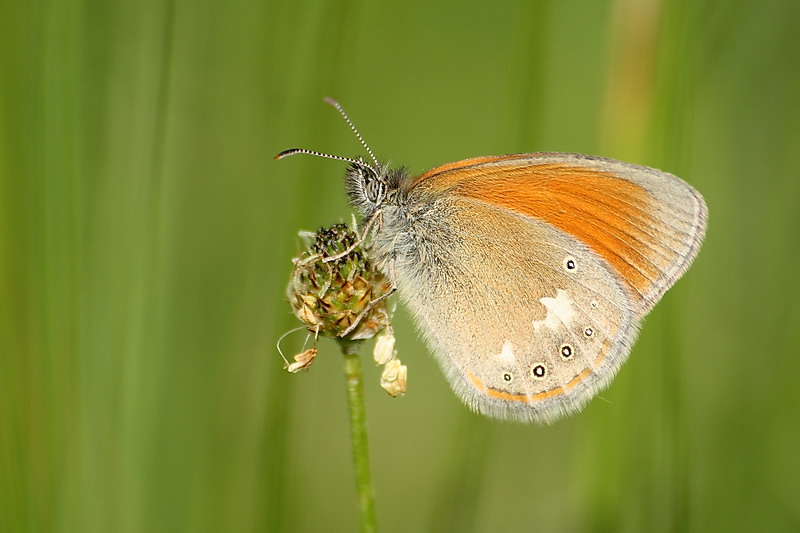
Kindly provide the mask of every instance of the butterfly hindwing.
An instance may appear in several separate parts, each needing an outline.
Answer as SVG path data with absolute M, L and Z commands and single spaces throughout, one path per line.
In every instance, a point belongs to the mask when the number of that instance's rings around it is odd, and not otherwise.
M 593 252 L 574 239 L 540 221 L 471 199 L 450 197 L 432 209 L 417 231 L 427 236 L 421 248 L 427 257 L 398 262 L 395 267 L 399 291 L 410 308 L 455 391 L 475 410 L 495 417 L 545 421 L 578 409 L 611 379 L 627 355 L 635 326 L 634 317 L 622 287 Z M 448 231 L 425 231 L 427 225 L 437 228 L 447 226 Z M 424 266 L 433 263 L 446 266 L 432 271 Z

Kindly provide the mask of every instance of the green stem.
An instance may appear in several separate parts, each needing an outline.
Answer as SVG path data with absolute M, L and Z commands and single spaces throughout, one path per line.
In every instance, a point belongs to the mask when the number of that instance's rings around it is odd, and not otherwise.
M 340 341 L 340 345 L 344 355 L 345 363 L 345 370 L 351 425 L 351 437 L 356 485 L 360 506 L 361 533 L 374 533 L 376 529 L 376 519 L 374 501 L 374 493 L 370 470 L 365 406 L 363 386 L 362 368 L 358 353 L 361 342 Z

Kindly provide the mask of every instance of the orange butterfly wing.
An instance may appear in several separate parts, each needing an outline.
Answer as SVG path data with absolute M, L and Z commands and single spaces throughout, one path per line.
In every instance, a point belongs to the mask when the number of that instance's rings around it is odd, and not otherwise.
M 704 200 L 693 188 L 675 176 L 661 171 L 608 159 L 572 154 L 536 153 L 470 159 L 438 167 L 419 176 L 409 184 L 408 189 L 421 188 L 477 200 L 541 220 L 583 242 L 608 263 L 630 291 L 638 313 L 642 315 L 649 311 L 666 291 L 683 273 L 697 254 L 706 228 L 707 210 Z

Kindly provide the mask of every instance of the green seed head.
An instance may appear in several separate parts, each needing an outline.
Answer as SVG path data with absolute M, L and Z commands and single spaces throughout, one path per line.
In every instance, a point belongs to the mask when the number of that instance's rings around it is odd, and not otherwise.
M 310 249 L 294 260 L 294 267 L 287 291 L 287 295 L 296 316 L 313 332 L 330 337 L 354 340 L 371 338 L 390 323 L 385 300 L 374 302 L 389 291 L 390 285 L 386 277 L 371 264 L 364 249 L 359 245 L 340 258 L 330 261 L 324 260 L 343 253 L 354 245 L 359 237 L 344 224 L 337 224 L 328 228 L 322 228 L 315 234 L 315 240 Z M 358 325 L 348 333 L 343 333 L 360 317 Z

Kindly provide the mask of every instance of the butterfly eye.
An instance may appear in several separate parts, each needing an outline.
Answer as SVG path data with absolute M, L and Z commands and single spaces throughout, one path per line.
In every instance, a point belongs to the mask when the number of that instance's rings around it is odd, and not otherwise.
M 375 204 L 380 204 L 384 198 L 385 192 L 385 183 L 381 180 L 372 175 L 368 174 L 365 180 L 365 193 L 368 200 Z

